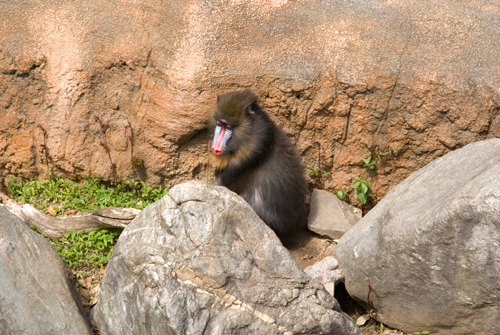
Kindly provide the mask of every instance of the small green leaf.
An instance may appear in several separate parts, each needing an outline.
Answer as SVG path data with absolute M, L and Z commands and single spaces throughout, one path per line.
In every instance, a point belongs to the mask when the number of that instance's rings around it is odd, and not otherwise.
M 361 178 L 361 182 L 369 187 L 370 187 L 370 185 L 369 181 L 364 178 Z
M 365 204 L 367 200 L 366 195 L 363 193 L 359 193 L 358 196 L 358 200 L 363 204 Z
M 336 195 L 338 199 L 342 200 L 343 199 L 347 197 L 347 191 L 344 189 L 340 189 L 342 190 L 337 191 Z

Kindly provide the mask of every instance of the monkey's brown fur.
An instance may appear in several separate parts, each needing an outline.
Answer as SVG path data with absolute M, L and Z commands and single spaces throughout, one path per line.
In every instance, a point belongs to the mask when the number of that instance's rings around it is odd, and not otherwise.
M 219 139 L 223 146 L 215 151 L 217 137 L 212 143 L 213 159 L 215 170 L 215 183 L 225 186 L 243 196 L 263 221 L 267 224 L 280 236 L 284 236 L 303 228 L 306 222 L 304 207 L 306 184 L 303 167 L 294 147 L 286 135 L 268 116 L 257 103 L 257 96 L 249 90 L 228 92 L 218 98 L 217 107 L 213 112 L 210 119 L 212 128 L 216 134 L 225 134 L 228 139 Z

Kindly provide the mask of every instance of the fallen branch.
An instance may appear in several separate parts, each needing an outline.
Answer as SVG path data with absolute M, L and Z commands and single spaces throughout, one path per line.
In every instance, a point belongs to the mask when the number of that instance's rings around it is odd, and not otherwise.
M 81 214 L 62 218 L 50 216 L 39 211 L 33 206 L 29 204 L 19 204 L 0 193 L 0 200 L 5 208 L 25 221 L 31 229 L 36 226 L 38 232 L 46 235 L 49 237 L 60 237 L 65 235 L 67 231 L 88 232 L 108 228 L 125 228 L 140 212 L 140 210 L 129 208 L 104 208 L 91 211 Z

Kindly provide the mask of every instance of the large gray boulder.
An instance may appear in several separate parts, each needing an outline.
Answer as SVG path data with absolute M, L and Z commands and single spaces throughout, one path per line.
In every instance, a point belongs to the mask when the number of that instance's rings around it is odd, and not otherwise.
M 345 273 L 345 282 L 348 292 L 360 301 L 366 301 L 369 283 L 375 289 L 376 299 L 371 294 L 372 306 L 377 313 L 377 320 L 410 333 L 424 328 L 434 334 L 498 334 L 498 320 L 500 310 L 500 138 L 474 143 L 439 158 L 416 172 L 396 187 L 372 210 L 341 238 L 336 250 L 336 255 Z
M 92 318 L 101 335 L 114 334 L 304 334 L 362 334 L 351 318 L 342 312 L 337 301 L 325 291 L 322 285 L 305 274 L 282 245 L 277 237 L 256 215 L 251 208 L 242 198 L 222 187 L 210 186 L 202 182 L 189 182 L 174 187 L 164 198 L 149 206 L 126 228 L 115 247 L 114 252 L 103 279 L 98 303 L 92 312 Z
M 93 334 L 82 306 L 73 286 L 69 283 L 64 264 L 52 246 L 41 236 L 30 229 L 21 219 L 0 205 L 0 335 L 26 335 L 63 334 L 72 335 L 76 334 L 87 335 Z

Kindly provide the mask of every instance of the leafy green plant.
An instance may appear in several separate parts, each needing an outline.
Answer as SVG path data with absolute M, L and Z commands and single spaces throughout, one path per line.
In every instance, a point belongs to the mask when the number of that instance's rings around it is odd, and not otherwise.
M 337 190 L 336 195 L 339 200 L 343 200 L 343 199 L 347 198 L 347 191 L 344 189 L 342 189 L 338 191 Z
M 368 168 L 373 170 L 374 169 L 377 162 L 376 161 L 372 156 L 370 156 L 367 158 L 362 159 L 363 165 L 364 167 L 368 167 Z
M 430 332 L 425 330 L 422 330 L 422 328 L 420 328 L 420 331 L 414 332 L 414 335 L 425 335 L 430 334 Z
M 306 168 L 306 171 L 310 177 L 314 178 L 319 176 L 319 173 L 320 169 L 318 168 Z
M 321 153 L 321 144 L 318 142 L 314 142 L 313 144 L 317 145 L 318 149 L 317 168 L 306 168 L 306 172 L 307 172 L 310 178 L 307 182 L 312 188 L 323 189 L 324 187 L 324 178 L 325 178 L 331 175 L 331 172 L 323 170 L 323 168 L 325 157 Z
M 366 204 L 368 197 L 375 199 L 374 195 L 370 189 L 370 184 L 365 178 L 361 177 L 356 177 L 355 179 L 354 177 L 354 182 L 353 186 L 355 191 L 354 198 L 358 199 L 362 204 Z
M 327 171 L 323 171 L 321 172 L 319 168 L 306 168 L 306 172 L 308 173 L 311 178 L 316 178 L 322 175 L 324 177 L 330 176 L 331 174 L 331 172 Z
M 380 163 L 384 158 L 386 156 L 392 156 L 394 155 L 394 151 L 395 150 L 388 146 L 387 151 L 378 153 L 374 155 L 373 154 L 366 158 L 361 158 L 364 167 L 367 167 L 372 170 L 375 169 L 376 164 Z
M 384 333 L 385 329 L 385 327 L 383 323 L 380 323 L 380 334 Z
M 387 147 L 387 151 L 381 153 L 377 153 L 377 155 L 376 155 L 379 161 L 380 161 L 386 156 L 394 156 L 395 154 L 395 152 L 393 148 L 389 147 Z
M 85 265 L 95 265 L 101 267 L 105 266 L 111 258 L 112 254 L 113 248 L 122 230 L 120 229 L 102 229 L 104 230 L 94 231 L 87 233 L 78 233 L 74 231 L 70 231 L 60 238 L 53 238 L 49 240 L 62 259 L 67 263 L 70 268 Z
M 160 187 L 156 188 L 147 186 L 143 181 L 137 181 L 131 180 L 119 183 L 115 189 L 107 187 L 99 176 L 93 180 L 85 175 L 83 183 L 77 183 L 54 177 L 50 179 L 40 181 L 31 179 L 24 183 L 11 178 L 7 183 L 12 198 L 16 201 L 29 203 L 41 210 L 46 211 L 51 207 L 50 213 L 54 215 L 64 213 L 69 210 L 73 209 L 79 212 L 83 212 L 106 207 L 128 207 L 142 209 L 160 198 L 168 192 Z

